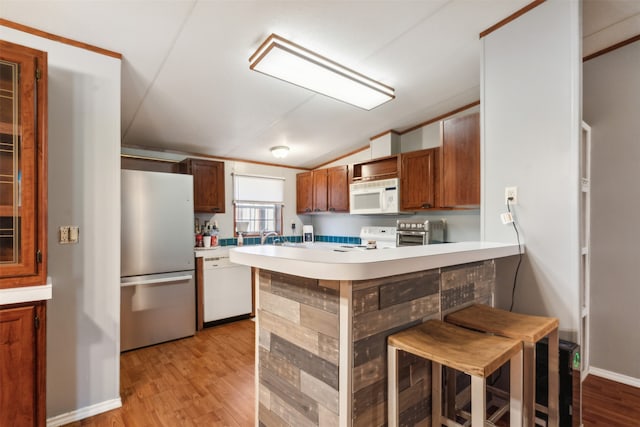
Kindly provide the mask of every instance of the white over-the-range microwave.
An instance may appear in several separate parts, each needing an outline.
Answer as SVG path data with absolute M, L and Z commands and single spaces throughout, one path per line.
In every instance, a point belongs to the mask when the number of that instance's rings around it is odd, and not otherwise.
M 350 214 L 396 214 L 400 212 L 399 195 L 399 177 L 389 179 L 361 182 L 350 184 Z

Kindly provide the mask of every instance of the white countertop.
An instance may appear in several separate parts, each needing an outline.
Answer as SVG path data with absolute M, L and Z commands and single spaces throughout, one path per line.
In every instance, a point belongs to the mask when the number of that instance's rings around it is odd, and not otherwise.
M 518 245 L 501 243 L 473 241 L 471 242 L 451 243 L 368 250 L 347 248 L 354 245 L 330 244 L 311 244 L 306 247 L 302 244 L 297 247 L 266 245 L 247 246 L 234 248 L 229 251 L 231 262 L 304 277 L 328 280 L 363 280 L 480 261 L 514 255 L 518 255 Z
M 0 289 L 0 306 L 4 305 L 21 303 L 48 300 L 52 298 L 52 281 L 51 277 L 47 277 L 47 283 L 43 285 L 29 286 L 16 288 Z
M 230 248 L 233 248 L 237 246 L 214 246 L 216 247 L 204 248 L 194 248 L 194 256 L 197 258 L 201 257 L 205 257 L 228 256 L 228 252 Z

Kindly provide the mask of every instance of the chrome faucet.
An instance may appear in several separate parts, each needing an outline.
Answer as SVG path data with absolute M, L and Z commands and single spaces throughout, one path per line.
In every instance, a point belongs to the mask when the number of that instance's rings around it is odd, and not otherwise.
M 263 230 L 260 234 L 261 236 L 261 245 L 264 245 L 268 237 L 273 236 L 278 236 L 278 233 L 274 231 L 267 232 Z

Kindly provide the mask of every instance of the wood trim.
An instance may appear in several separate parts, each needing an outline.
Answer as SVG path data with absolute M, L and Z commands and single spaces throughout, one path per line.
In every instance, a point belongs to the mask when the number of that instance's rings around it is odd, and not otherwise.
M 534 1 L 525 6 L 519 10 L 500 21 L 487 29 L 483 31 L 479 34 L 479 38 L 482 38 L 511 22 L 543 3 L 546 1 L 544 0 L 534 0 Z
M 43 301 L 35 303 L 35 312 L 39 319 L 39 327 L 36 331 L 36 378 L 37 401 L 36 408 L 36 421 L 38 425 L 43 426 L 46 424 L 46 365 L 46 338 L 47 334 L 46 327 L 47 322 L 46 315 L 47 302 Z
M 244 159 L 232 157 L 216 156 L 200 153 L 190 152 L 186 152 L 175 150 L 161 149 L 137 145 L 122 145 L 122 148 L 141 149 L 143 150 L 156 151 L 181 155 L 185 155 L 187 157 L 196 157 L 202 160 L 209 159 L 216 160 L 237 161 L 254 164 L 286 168 L 307 171 L 314 169 L 312 168 L 308 168 L 265 162 Z
M 256 287 L 258 284 L 257 277 L 258 273 L 258 269 L 255 267 L 251 267 L 251 280 L 252 302 L 252 310 L 250 314 L 250 317 L 254 318 L 256 315 L 257 310 L 256 303 Z
M 640 34 L 632 37 L 600 50 L 596 52 L 586 56 L 583 58 L 583 62 L 585 62 L 595 58 L 633 43 L 640 40 Z
M 201 331 L 204 326 L 204 261 L 203 257 L 196 257 L 196 330 Z
M 36 158 L 37 164 L 35 172 L 36 174 L 36 195 L 37 201 L 36 224 L 38 237 L 36 250 L 40 250 L 42 257 L 42 261 L 38 266 L 38 275 L 40 284 L 46 282 L 48 267 L 48 74 L 46 71 L 48 68 L 48 54 L 44 52 L 38 57 L 36 66 L 41 70 L 41 77 L 36 81 L 37 95 L 37 118 L 36 122 L 37 130 L 36 138 L 37 149 Z
M 0 18 L 0 25 L 6 27 L 58 42 L 87 50 L 100 54 L 122 60 L 122 54 L 85 43 L 50 33 L 28 26 L 4 19 L 5 18 Z
M 461 112 L 473 107 L 480 105 L 480 99 L 471 103 L 458 108 L 433 118 L 426 121 L 413 126 L 398 133 L 399 135 L 403 135 L 410 132 L 430 124 L 440 121 L 453 115 Z
M 347 153 L 341 156 L 327 162 L 325 162 L 314 167 L 315 168 L 309 169 L 312 170 L 319 169 L 327 165 L 335 162 L 350 156 L 366 150 L 370 148 L 369 144 L 366 146 L 362 147 Z
M 121 157 L 134 159 L 145 160 L 160 162 L 171 163 L 177 164 L 181 162 L 177 160 L 165 159 L 164 159 L 146 156 L 131 155 L 127 154 L 122 154 L 121 152 Z
M 394 132 L 395 134 L 399 135 L 398 131 L 391 129 L 389 130 L 388 130 L 373 136 L 369 138 L 371 142 L 373 140 Z

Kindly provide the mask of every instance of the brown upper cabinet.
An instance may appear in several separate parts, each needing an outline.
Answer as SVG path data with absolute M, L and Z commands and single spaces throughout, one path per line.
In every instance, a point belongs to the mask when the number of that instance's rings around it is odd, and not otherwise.
M 406 211 L 415 211 L 431 209 L 437 207 L 436 191 L 439 181 L 439 148 L 434 148 L 404 153 L 401 154 L 401 183 L 400 187 L 401 195 L 401 210 Z
M 304 214 L 326 212 L 349 212 L 349 194 L 348 167 L 345 165 L 297 174 L 296 185 L 296 200 L 297 204 L 296 211 L 300 214 Z
M 327 170 L 327 179 L 328 183 L 327 187 L 327 197 L 328 211 L 333 212 L 349 212 L 349 192 L 348 169 L 348 165 L 329 168 Z
M 480 133 L 479 112 L 449 119 L 442 121 L 442 162 L 441 207 L 476 207 L 480 205 Z
M 225 213 L 225 189 L 224 162 L 188 158 L 179 163 L 179 172 L 193 175 L 194 183 L 194 211 L 197 213 Z
M 364 180 L 379 180 L 399 177 L 401 165 L 400 160 L 400 155 L 394 155 L 378 158 L 352 165 L 352 182 Z
M 8 288 L 44 284 L 46 280 L 47 264 L 47 177 L 46 161 L 47 155 L 47 53 L 0 40 L 0 236 L 0 288 Z
M 312 172 L 304 172 L 296 175 L 296 211 L 300 214 L 307 214 L 313 212 L 313 181 Z

